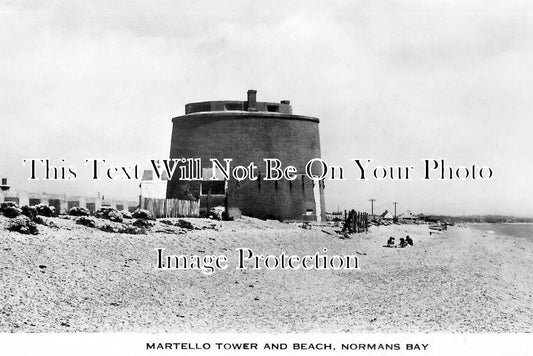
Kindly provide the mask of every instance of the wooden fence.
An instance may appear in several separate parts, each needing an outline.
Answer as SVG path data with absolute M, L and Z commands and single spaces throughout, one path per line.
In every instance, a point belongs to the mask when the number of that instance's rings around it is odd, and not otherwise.
M 342 232 L 357 233 L 364 232 L 368 232 L 369 221 L 368 220 L 368 213 L 358 212 L 354 210 L 349 211 L 345 211 L 344 225 L 342 231 Z
M 142 208 L 151 212 L 155 218 L 189 217 L 198 217 L 199 215 L 200 201 L 169 199 L 144 198 L 142 204 Z

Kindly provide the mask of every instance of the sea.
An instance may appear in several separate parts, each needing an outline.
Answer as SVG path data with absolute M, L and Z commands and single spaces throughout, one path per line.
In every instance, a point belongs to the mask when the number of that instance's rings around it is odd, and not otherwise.
M 513 223 L 493 224 L 486 223 L 484 224 L 468 224 L 473 228 L 483 231 L 490 234 L 505 235 L 510 237 L 517 238 L 525 239 L 529 241 L 533 242 L 533 224 L 522 223 L 512 224 Z

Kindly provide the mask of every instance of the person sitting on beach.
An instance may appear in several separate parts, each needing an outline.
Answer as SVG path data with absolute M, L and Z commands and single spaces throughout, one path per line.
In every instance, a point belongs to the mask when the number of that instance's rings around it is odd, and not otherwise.
M 395 243 L 395 238 L 391 236 L 391 238 L 390 236 L 387 242 L 387 245 L 384 247 L 394 247 Z
M 404 238 L 400 238 L 400 242 L 398 247 L 401 248 L 406 248 L 404 247 L 408 246 L 408 244 L 405 240 Z
M 409 235 L 406 236 L 406 241 L 409 245 L 413 246 L 413 244 L 414 244 L 412 239 L 411 239 Z

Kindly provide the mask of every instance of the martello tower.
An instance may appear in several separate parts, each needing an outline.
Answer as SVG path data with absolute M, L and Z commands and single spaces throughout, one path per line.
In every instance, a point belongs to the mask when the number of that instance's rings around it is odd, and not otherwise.
M 320 157 L 319 120 L 314 117 L 294 115 L 289 100 L 284 100 L 279 103 L 256 101 L 256 90 L 248 90 L 247 101 L 211 101 L 190 103 L 185 106 L 185 115 L 172 118 L 173 126 L 171 143 L 170 158 L 202 158 L 203 181 L 187 181 L 174 177 L 167 184 L 167 198 L 188 199 L 200 199 L 202 210 L 208 206 L 223 205 L 226 201 L 229 208 L 239 208 L 243 215 L 261 218 L 271 218 L 287 220 L 325 219 L 325 208 L 322 182 L 315 183 L 305 175 L 305 166 L 309 160 Z M 210 180 L 211 157 L 223 162 L 224 157 L 233 159 L 232 164 L 248 166 L 253 161 L 258 167 L 258 179 L 254 181 L 244 180 L 239 182 L 231 179 L 227 182 Z M 299 174 L 296 180 L 264 181 L 264 158 L 278 158 L 284 166 L 290 165 L 295 166 Z

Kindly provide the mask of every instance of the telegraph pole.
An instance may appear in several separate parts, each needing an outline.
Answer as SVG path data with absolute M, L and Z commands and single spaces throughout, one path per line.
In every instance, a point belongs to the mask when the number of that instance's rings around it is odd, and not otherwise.
M 374 215 L 373 211 L 373 207 L 375 199 L 369 199 L 369 200 L 371 203 L 371 213 L 372 217 Z
M 398 203 L 399 202 L 395 202 L 393 203 L 395 208 L 394 209 L 394 218 L 398 217 L 397 216 L 396 211 L 396 207 Z

